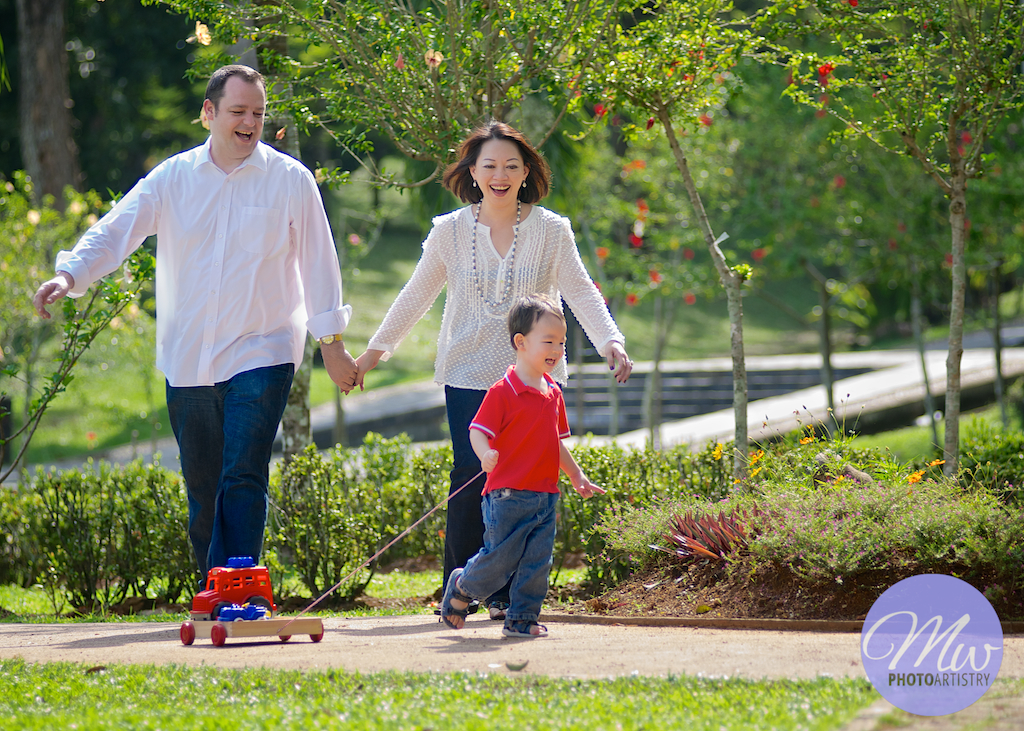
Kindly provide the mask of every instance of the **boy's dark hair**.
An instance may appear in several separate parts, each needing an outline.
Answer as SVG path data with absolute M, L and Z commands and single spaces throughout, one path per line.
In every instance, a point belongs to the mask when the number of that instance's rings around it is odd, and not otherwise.
M 239 64 L 232 64 L 221 67 L 214 72 L 209 81 L 206 89 L 205 98 L 210 100 L 213 104 L 215 109 L 219 111 L 219 101 L 223 97 L 226 84 L 231 77 L 238 76 L 248 83 L 260 86 L 266 91 L 264 77 L 259 72 L 247 66 Z
M 546 314 L 550 314 L 565 322 L 565 316 L 559 304 L 550 296 L 542 294 L 534 294 L 523 297 L 513 305 L 508 316 L 508 324 L 510 339 L 513 349 L 516 349 L 515 334 L 527 335 L 532 329 L 535 323 Z

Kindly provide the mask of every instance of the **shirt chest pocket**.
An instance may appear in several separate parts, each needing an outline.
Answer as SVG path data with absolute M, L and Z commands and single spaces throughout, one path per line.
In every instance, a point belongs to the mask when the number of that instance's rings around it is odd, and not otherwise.
M 238 237 L 241 247 L 247 251 L 265 258 L 274 256 L 283 250 L 286 238 L 279 230 L 281 214 L 280 209 L 255 207 L 243 207 L 241 211 L 241 218 L 238 229 Z

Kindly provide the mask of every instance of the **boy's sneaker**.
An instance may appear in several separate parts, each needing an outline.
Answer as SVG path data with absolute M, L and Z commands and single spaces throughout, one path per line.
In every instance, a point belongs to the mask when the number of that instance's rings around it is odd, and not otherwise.
M 505 620 L 507 611 L 510 605 L 506 602 L 502 601 L 491 601 L 488 606 L 489 616 L 491 620 Z

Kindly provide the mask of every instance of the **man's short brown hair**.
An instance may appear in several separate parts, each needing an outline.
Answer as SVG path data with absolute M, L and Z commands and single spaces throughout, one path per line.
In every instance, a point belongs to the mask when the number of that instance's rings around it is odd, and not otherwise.
M 531 331 L 538 320 L 542 318 L 545 314 L 549 314 L 565 322 L 565 316 L 560 305 L 550 296 L 542 294 L 534 294 L 523 297 L 513 305 L 508 316 L 508 326 L 512 347 L 516 350 L 515 335 L 520 334 L 526 335 Z
M 260 85 L 266 92 L 266 86 L 264 78 L 258 71 L 242 64 L 232 64 L 221 67 L 214 72 L 209 81 L 206 89 L 205 98 L 210 100 L 213 104 L 215 109 L 219 110 L 219 102 L 224 94 L 227 81 L 234 76 L 240 77 L 248 83 Z

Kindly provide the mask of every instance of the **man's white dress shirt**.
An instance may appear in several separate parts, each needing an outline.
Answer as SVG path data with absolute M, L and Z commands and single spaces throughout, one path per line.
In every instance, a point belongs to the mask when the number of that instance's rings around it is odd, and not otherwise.
M 261 142 L 247 160 L 227 175 L 213 163 L 208 142 L 170 158 L 155 168 L 116 204 L 112 210 L 84 234 L 71 252 L 59 252 L 56 269 L 69 272 L 76 282 L 70 296 L 82 296 L 93 282 L 114 271 L 149 235 L 157 235 L 156 296 L 157 310 L 156 365 L 174 387 L 212 385 L 254 368 L 301 362 L 306 329 L 316 338 L 345 331 L 352 309 L 343 303 L 340 268 L 330 226 L 313 175 L 302 163 Z

